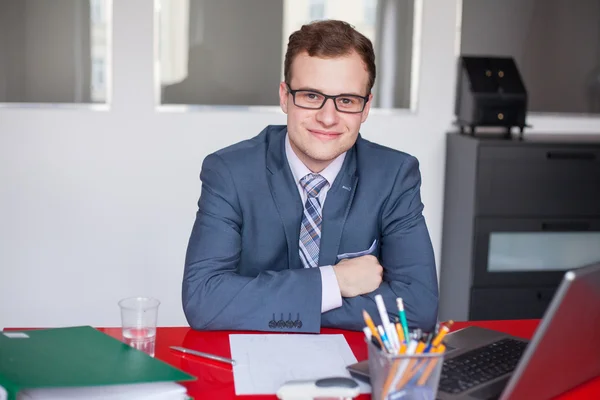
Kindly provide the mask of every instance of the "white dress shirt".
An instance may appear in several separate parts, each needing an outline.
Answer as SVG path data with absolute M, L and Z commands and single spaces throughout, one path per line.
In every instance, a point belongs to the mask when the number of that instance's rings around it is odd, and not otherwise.
M 332 265 L 319 267 L 322 280 L 322 304 L 321 313 L 340 307 L 342 304 L 342 299 L 341 294 L 336 276 Z M 306 192 L 300 183 L 301 179 L 308 174 L 312 173 L 297 156 L 293 150 L 289 141 L 289 138 L 286 132 L 285 145 L 286 156 L 299 192 L 304 206 L 307 196 Z M 318 173 L 327 180 L 328 184 L 321 190 L 318 197 L 322 208 L 323 209 L 328 191 L 342 167 L 347 152 L 344 152 L 331 162 L 323 171 Z

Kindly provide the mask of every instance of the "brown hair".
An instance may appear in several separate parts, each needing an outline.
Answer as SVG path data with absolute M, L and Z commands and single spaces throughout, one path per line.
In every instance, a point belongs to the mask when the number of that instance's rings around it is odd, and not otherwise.
M 372 43 L 367 37 L 355 30 L 353 26 L 344 21 L 334 20 L 323 20 L 303 25 L 300 30 L 296 31 L 290 35 L 284 64 L 284 72 L 285 80 L 289 85 L 291 78 L 291 66 L 295 57 L 302 52 L 307 52 L 309 56 L 327 58 L 345 56 L 350 54 L 354 51 L 359 55 L 364 63 L 369 74 L 369 79 L 366 94 L 370 94 L 376 75 L 375 56 Z

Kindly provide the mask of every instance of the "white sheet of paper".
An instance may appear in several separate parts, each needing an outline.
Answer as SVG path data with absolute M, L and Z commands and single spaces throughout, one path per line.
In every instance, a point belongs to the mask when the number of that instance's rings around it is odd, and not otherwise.
M 277 390 L 287 381 L 316 379 L 339 376 L 351 377 L 345 366 L 358 362 L 343 335 L 339 334 L 330 335 L 326 334 L 317 335 L 303 334 L 230 334 L 229 338 L 232 358 L 237 362 L 233 367 L 235 388 L 236 395 L 269 394 L 276 394 Z M 360 381 L 361 393 L 370 393 L 370 386 Z

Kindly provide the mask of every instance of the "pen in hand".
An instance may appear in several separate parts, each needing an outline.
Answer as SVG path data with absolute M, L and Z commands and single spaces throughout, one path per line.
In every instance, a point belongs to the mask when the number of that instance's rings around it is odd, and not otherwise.
M 230 365 L 235 365 L 235 360 L 230 359 L 223 357 L 207 353 L 197 351 L 181 347 L 175 346 L 170 346 L 171 349 L 187 354 L 189 354 L 209 359 L 222 362 L 232 364 Z

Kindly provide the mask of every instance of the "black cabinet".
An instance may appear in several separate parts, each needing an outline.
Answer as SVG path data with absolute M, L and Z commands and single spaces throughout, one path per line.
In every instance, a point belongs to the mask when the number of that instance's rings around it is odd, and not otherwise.
M 472 320 L 541 318 L 566 270 L 600 261 L 600 135 L 552 135 L 530 134 L 523 139 L 488 136 L 470 136 L 451 132 L 447 137 L 446 168 L 442 250 L 440 270 L 440 320 Z

